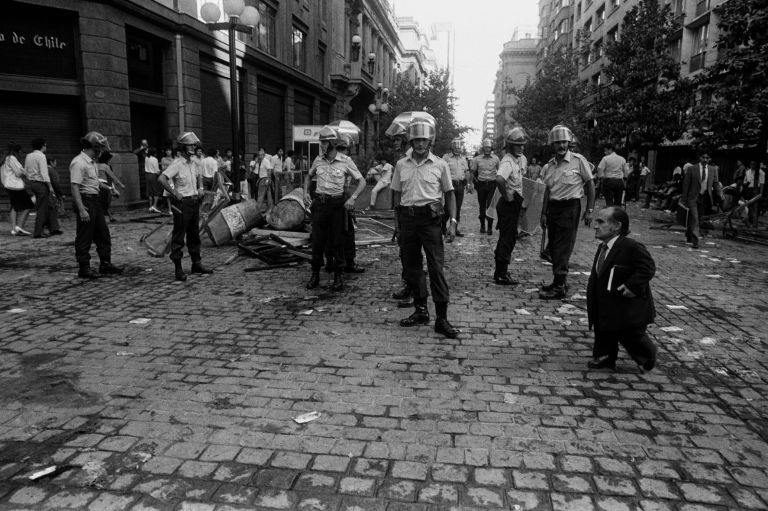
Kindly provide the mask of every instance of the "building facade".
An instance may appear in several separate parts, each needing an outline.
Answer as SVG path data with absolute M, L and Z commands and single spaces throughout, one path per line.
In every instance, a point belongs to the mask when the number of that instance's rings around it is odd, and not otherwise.
M 402 55 L 400 61 L 400 71 L 417 86 L 421 86 L 429 74 L 437 70 L 438 66 L 435 54 L 430 45 L 430 40 L 427 34 L 413 17 L 397 17 L 398 34 L 402 45 Z
M 144 138 L 159 148 L 170 145 L 180 131 L 196 131 L 206 148 L 231 148 L 229 47 L 227 31 L 209 31 L 199 14 L 202 0 L 14 0 L 6 3 L 4 16 L 0 23 L 0 113 L 0 144 L 16 141 L 28 153 L 33 137 L 47 138 L 49 155 L 58 159 L 63 182 L 68 182 L 67 164 L 79 150 L 79 137 L 93 129 L 107 135 L 114 153 L 113 168 L 127 187 L 120 202 L 135 203 L 143 197 L 144 174 L 132 152 Z M 336 118 L 347 118 L 370 132 L 373 120 L 368 108 L 378 88 L 392 84 L 400 51 L 397 29 L 388 0 L 245 0 L 258 9 L 262 19 L 251 35 L 237 33 L 236 54 L 241 118 L 240 143 L 247 159 L 262 146 L 271 153 L 278 147 L 291 148 L 294 125 L 319 125 Z M 371 151 L 371 133 L 356 151 L 359 156 Z M 356 33 L 362 37 L 362 49 L 354 55 L 352 38 Z
M 482 124 L 482 139 L 490 138 L 492 141 L 496 139 L 495 114 L 495 104 L 493 99 L 486 101 L 483 115 Z
M 494 85 L 495 127 L 495 136 L 498 144 L 508 131 L 517 124 L 512 114 L 512 110 L 518 99 L 514 91 L 520 89 L 535 79 L 537 66 L 537 56 L 538 38 L 534 37 L 535 32 L 531 30 L 523 33 L 523 37 L 520 37 L 520 30 L 516 29 L 511 40 L 505 43 L 502 51 Z

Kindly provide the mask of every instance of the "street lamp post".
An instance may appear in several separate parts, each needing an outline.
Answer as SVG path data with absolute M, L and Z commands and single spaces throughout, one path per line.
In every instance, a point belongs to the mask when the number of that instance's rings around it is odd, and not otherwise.
M 374 149 L 378 152 L 379 144 L 379 129 L 380 113 L 386 113 L 389 111 L 389 106 L 388 102 L 389 96 L 389 89 L 384 87 L 382 83 L 378 83 L 374 103 L 371 103 L 368 107 L 369 110 L 374 117 Z
M 233 155 L 231 170 L 234 194 L 239 193 L 240 143 L 240 113 L 237 75 L 236 52 L 236 32 L 242 32 L 250 35 L 254 26 L 257 26 L 260 20 L 260 16 L 257 9 L 251 6 L 245 6 L 244 0 L 223 0 L 223 6 L 224 12 L 229 21 L 220 22 L 221 11 L 216 3 L 208 2 L 201 6 L 201 16 L 210 31 L 227 30 L 229 38 L 230 92 L 232 149 Z

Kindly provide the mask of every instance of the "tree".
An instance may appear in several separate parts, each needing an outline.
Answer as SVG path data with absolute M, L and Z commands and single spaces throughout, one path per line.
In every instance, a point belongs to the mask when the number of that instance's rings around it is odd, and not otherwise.
M 699 100 L 692 110 L 691 117 L 692 133 L 697 144 L 720 146 L 757 145 L 763 155 L 768 141 L 768 11 L 765 0 L 729 0 L 715 9 L 715 13 L 720 17 L 719 25 L 720 33 L 717 43 L 718 59 L 702 76 L 698 82 L 697 96 Z
M 571 49 L 561 49 L 552 53 L 543 59 L 541 71 L 535 81 L 528 83 L 521 88 L 511 90 L 519 99 L 512 109 L 512 115 L 531 137 L 532 146 L 546 146 L 549 129 L 558 124 L 564 124 L 578 134 L 584 124 L 586 111 L 584 105 L 586 94 L 586 88 L 578 79 L 578 64 L 575 52 Z
M 391 141 L 383 134 L 395 116 L 405 111 L 425 110 L 435 118 L 436 124 L 436 138 L 432 150 L 436 154 L 441 155 L 448 151 L 452 140 L 468 131 L 469 127 L 459 125 L 455 117 L 455 99 L 454 92 L 450 84 L 449 74 L 444 70 L 439 70 L 428 75 L 422 87 L 416 86 L 411 80 L 407 74 L 401 74 L 397 77 L 389 98 L 389 112 L 380 117 L 379 144 L 382 149 L 391 149 Z
M 610 81 L 609 85 L 600 88 L 595 95 L 591 110 L 596 120 L 595 134 L 602 140 L 623 139 L 629 146 L 653 148 L 665 140 L 677 140 L 685 130 L 685 112 L 689 105 L 690 89 L 687 81 L 680 79 L 680 65 L 672 56 L 670 50 L 676 28 L 669 4 L 661 6 L 658 0 L 643 0 L 626 13 L 621 26 L 620 37 L 606 45 L 606 55 L 608 63 L 604 70 Z

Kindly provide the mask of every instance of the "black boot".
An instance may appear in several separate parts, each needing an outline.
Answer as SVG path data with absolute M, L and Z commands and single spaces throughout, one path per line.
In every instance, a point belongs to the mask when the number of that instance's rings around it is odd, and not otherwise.
M 204 267 L 200 261 L 196 261 L 198 262 L 193 262 L 191 269 L 191 273 L 194 274 L 212 274 L 213 270 Z
M 430 318 L 426 303 L 421 304 L 415 304 L 415 309 L 413 314 L 407 318 L 400 320 L 400 326 L 407 327 L 428 324 L 430 320 Z
M 78 273 L 78 277 L 85 279 L 89 279 L 91 280 L 100 278 L 101 276 L 97 273 L 92 270 L 89 265 L 80 264 Z
M 496 267 L 494 275 L 494 283 L 498 285 L 516 285 L 520 283 L 517 280 L 512 278 L 507 271 L 508 267 L 507 263 L 500 261 L 496 261 Z
M 489 218 L 487 222 L 488 222 L 488 226 L 487 233 L 488 235 L 492 235 L 493 233 L 493 219 Z
M 343 272 L 341 271 L 336 271 L 334 274 L 334 279 L 331 288 L 334 291 L 342 291 L 344 287 Z
M 402 288 L 392 294 L 392 298 L 398 300 L 403 300 L 407 299 L 411 297 L 411 292 L 407 284 L 404 284 Z
M 320 270 L 313 270 L 310 278 L 306 284 L 306 289 L 313 289 L 317 287 L 318 287 L 320 278 L 319 271 Z
M 486 219 L 482 218 L 480 220 L 480 227 L 481 225 L 480 232 L 481 234 L 485 234 L 486 232 L 485 224 L 485 220 Z
M 543 286 L 539 296 L 542 299 L 548 300 L 553 299 L 562 299 L 566 298 L 567 288 L 566 279 L 564 275 L 555 275 L 553 283 L 548 286 Z
M 181 264 L 181 260 L 173 260 L 173 261 L 175 268 L 175 279 L 178 281 L 185 281 L 187 280 L 187 276 L 183 269 Z
M 109 261 L 102 261 L 100 264 L 99 271 L 102 275 L 111 274 L 115 275 L 123 273 L 123 269 L 115 266 Z

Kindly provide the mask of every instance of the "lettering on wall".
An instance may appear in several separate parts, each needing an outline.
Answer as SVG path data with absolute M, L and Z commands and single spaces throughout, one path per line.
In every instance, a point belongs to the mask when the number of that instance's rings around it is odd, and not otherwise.
M 40 7 L 10 2 L 4 15 L 0 20 L 0 72 L 14 74 L 73 79 L 77 77 L 75 46 L 76 42 L 77 14 L 70 11 Z

